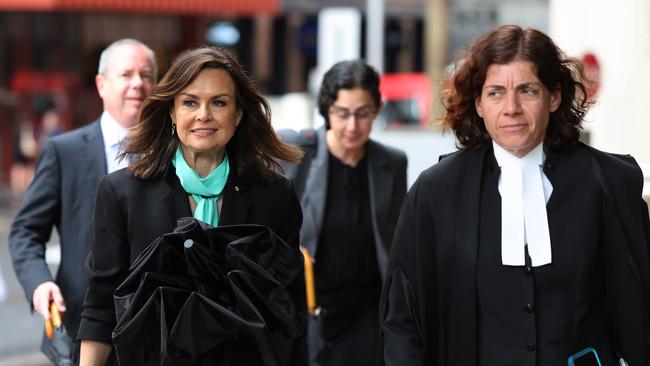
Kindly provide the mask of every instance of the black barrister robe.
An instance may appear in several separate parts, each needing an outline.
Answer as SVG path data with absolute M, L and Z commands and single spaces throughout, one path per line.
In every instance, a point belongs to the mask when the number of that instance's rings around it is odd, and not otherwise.
M 467 150 L 454 153 L 422 173 L 409 192 L 399 219 L 380 306 L 383 349 L 380 365 L 476 365 L 477 304 L 476 291 L 476 270 L 479 218 L 480 186 L 486 151 Z M 647 206 L 641 198 L 643 180 L 641 172 L 632 157 L 604 153 L 580 143 L 575 149 L 583 149 L 592 156 L 591 165 L 594 178 L 601 184 L 608 206 L 613 208 L 608 220 L 604 222 L 620 241 L 604 243 L 607 259 L 605 278 L 606 305 L 612 334 L 618 350 L 630 366 L 650 365 L 648 312 L 649 272 L 648 239 L 650 235 Z M 556 154 L 552 158 L 561 164 L 563 154 Z M 576 317 L 585 309 L 576 308 Z

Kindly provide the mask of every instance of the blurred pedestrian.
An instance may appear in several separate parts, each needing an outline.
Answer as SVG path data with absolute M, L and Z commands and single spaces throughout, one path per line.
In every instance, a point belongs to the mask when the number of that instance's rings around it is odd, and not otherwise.
M 460 150 L 443 158 L 438 164 L 423 172 L 410 190 L 398 222 L 380 309 L 383 338 L 383 365 L 561 365 L 572 359 L 575 365 L 617 365 L 621 356 L 631 365 L 650 365 L 649 303 L 648 210 L 641 196 L 643 177 L 640 168 L 631 156 L 605 153 L 579 142 L 580 125 L 591 104 L 587 98 L 581 61 L 565 56 L 549 37 L 539 31 L 506 24 L 482 36 L 463 54 L 446 95 L 444 125 L 455 132 Z
M 277 174 L 277 158 L 296 162 L 301 156 L 300 150 L 279 140 L 271 126 L 269 105 L 246 75 L 236 59 L 223 49 L 206 47 L 183 52 L 173 63 L 151 96 L 144 103 L 138 124 L 129 133 L 121 156 L 135 160 L 129 167 L 106 176 L 100 183 L 93 220 L 93 235 L 89 260 L 91 279 L 83 307 L 79 337 L 82 341 L 81 352 L 81 365 L 103 365 L 112 348 L 111 333 L 116 324 L 113 292 L 126 277 L 134 260 L 154 239 L 173 230 L 179 218 L 192 216 L 212 226 L 243 224 L 256 224 L 268 226 L 298 254 L 299 229 L 302 221 L 300 205 L 288 180 Z M 285 356 L 292 365 L 302 365 L 306 359 L 304 317 L 292 319 L 301 331 L 292 350 Z M 304 283 L 301 275 L 298 281 L 289 287 L 299 316 L 305 312 Z M 233 364 L 250 365 L 260 362 L 251 342 L 249 351 L 239 350 L 231 352 Z
M 120 141 L 136 121 L 141 104 L 151 92 L 156 80 L 157 69 L 153 51 L 143 43 L 133 39 L 122 39 L 111 44 L 102 52 L 95 81 L 99 95 L 102 99 L 104 111 L 98 120 L 84 127 L 52 138 L 46 141 L 36 164 L 34 179 L 28 189 L 12 225 L 9 238 L 9 245 L 15 271 L 31 307 L 48 322 L 51 315 L 49 309 L 52 300 L 63 313 L 63 324 L 74 340 L 78 328 L 83 298 L 88 284 L 88 275 L 85 264 L 90 245 L 90 219 L 93 211 L 95 195 L 101 176 L 127 165 L 116 159 L 117 149 Z M 54 280 L 45 260 L 46 245 L 55 226 L 60 237 L 61 262 Z M 44 337 L 42 351 L 48 353 L 48 343 Z M 78 353 L 78 341 L 75 346 Z
M 38 148 L 35 136 L 33 124 L 29 115 L 23 115 L 18 122 L 13 141 L 13 158 L 10 173 L 10 185 L 14 198 L 22 198 L 33 178 L 34 170 L 34 162 L 38 153 Z
M 59 134 L 63 132 L 60 113 L 54 108 L 50 108 L 44 112 L 41 118 L 41 121 L 36 134 L 39 151 L 41 151 L 44 146 L 46 141 L 50 138 Z
M 310 365 L 375 365 L 379 327 L 378 320 L 378 306 L 381 284 L 384 277 L 394 229 L 406 191 L 407 158 L 402 151 L 386 146 L 369 138 L 374 121 L 382 106 L 379 84 L 379 76 L 373 68 L 360 60 L 338 62 L 324 75 L 318 97 L 318 110 L 325 120 L 325 127 L 317 130 L 304 130 L 299 133 L 288 130 L 279 131 L 286 141 L 298 144 L 306 150 L 306 156 L 298 166 L 286 166 L 286 172 L 298 189 L 305 218 L 301 230 L 301 243 L 315 259 L 314 273 L 318 318 L 311 321 L 309 332 Z

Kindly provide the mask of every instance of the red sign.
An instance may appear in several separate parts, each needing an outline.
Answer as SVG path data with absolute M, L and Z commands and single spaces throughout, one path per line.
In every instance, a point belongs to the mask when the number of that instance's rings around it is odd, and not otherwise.
M 582 60 L 584 67 L 585 77 L 586 75 L 585 85 L 587 88 L 587 97 L 590 99 L 594 99 L 598 91 L 600 85 L 601 79 L 601 74 L 600 65 L 597 58 L 596 58 L 595 54 L 588 52 L 583 55 Z

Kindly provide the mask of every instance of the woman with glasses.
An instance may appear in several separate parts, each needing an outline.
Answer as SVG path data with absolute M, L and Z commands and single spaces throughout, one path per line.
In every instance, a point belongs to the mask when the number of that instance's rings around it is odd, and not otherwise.
M 301 233 L 301 243 L 315 259 L 314 272 L 318 317 L 312 319 L 309 329 L 309 356 L 311 365 L 375 365 L 377 352 L 378 324 L 378 303 L 393 233 L 406 191 L 407 158 L 402 151 L 383 145 L 369 138 L 373 123 L 382 105 L 379 87 L 379 76 L 374 69 L 360 60 L 336 63 L 324 76 L 318 97 L 318 108 L 325 121 L 324 128 L 299 132 L 285 131 L 279 132 L 285 141 L 297 144 L 305 150 L 306 156 L 298 166 L 286 166 L 285 172 L 293 180 L 302 205 L 304 217 Z

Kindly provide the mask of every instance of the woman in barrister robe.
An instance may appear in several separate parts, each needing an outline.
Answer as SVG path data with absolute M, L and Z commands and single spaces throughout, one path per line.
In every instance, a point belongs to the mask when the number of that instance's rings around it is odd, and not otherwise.
M 383 348 L 381 365 L 536 365 L 589 364 L 617 365 L 621 357 L 630 365 L 650 365 L 648 238 L 648 211 L 641 195 L 644 178 L 632 156 L 604 153 L 579 141 L 581 121 L 591 104 L 586 95 L 584 73 L 580 61 L 566 56 L 548 36 L 538 31 L 507 24 L 481 36 L 461 57 L 443 101 L 447 110 L 442 123 L 456 134 L 459 149 L 422 173 L 409 192 L 397 226 L 380 310 Z

